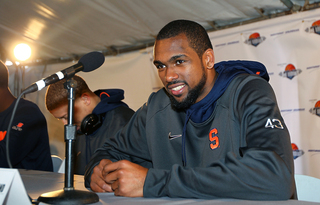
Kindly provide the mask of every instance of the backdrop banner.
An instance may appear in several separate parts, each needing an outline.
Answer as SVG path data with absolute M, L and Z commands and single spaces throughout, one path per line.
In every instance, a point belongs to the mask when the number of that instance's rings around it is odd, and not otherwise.
M 216 62 L 231 60 L 252 60 L 261 62 L 265 65 L 270 76 L 270 83 L 275 91 L 281 113 L 290 132 L 295 163 L 295 174 L 304 174 L 320 178 L 320 79 L 320 59 L 319 55 L 320 47 L 320 9 L 310 11 L 299 13 L 251 24 L 209 33 L 215 52 Z

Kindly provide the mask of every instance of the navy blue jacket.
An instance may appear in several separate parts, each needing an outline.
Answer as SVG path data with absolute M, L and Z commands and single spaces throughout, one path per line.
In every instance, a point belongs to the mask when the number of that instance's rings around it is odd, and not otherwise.
M 15 114 L 9 138 L 10 139 L 9 146 L 9 152 L 11 163 L 14 168 L 19 168 L 35 170 L 53 171 L 49 142 L 46 119 L 36 104 L 26 100 L 21 99 Z M 9 167 L 6 157 L 6 142 L 7 138 L 6 134 L 8 126 L 12 113 L 14 105 L 16 101 L 14 101 L 8 109 L 0 113 L 0 167 L 5 168 Z
M 162 197 L 207 198 L 232 198 L 252 200 L 285 200 L 291 198 L 296 198 L 296 192 L 294 178 L 293 157 L 289 133 L 279 110 L 273 90 L 267 81 L 268 75 L 265 68 L 261 63 L 244 61 L 232 61 L 215 64 L 215 68 L 219 75 L 210 93 L 203 99 L 185 111 L 178 111 L 173 110 L 165 89 L 151 94 L 148 100 L 133 116 L 126 126 L 114 136 L 107 140 L 102 148 L 95 153 L 87 168 L 85 175 L 85 181 L 87 188 L 90 184 L 90 178 L 93 168 L 104 158 L 114 161 L 125 159 L 148 168 L 143 190 L 144 197 Z
M 129 108 L 127 104 L 122 101 L 124 98 L 124 91 L 121 89 L 107 89 L 103 90 L 98 90 L 94 92 L 97 95 L 102 99 L 94 109 L 92 113 L 97 115 L 101 115 L 101 119 L 102 123 L 101 127 L 93 133 L 89 135 L 77 135 L 75 146 L 75 174 L 83 175 L 85 171 L 85 167 L 88 163 L 90 159 L 93 154 L 98 148 L 102 147 L 105 141 L 109 136 L 113 136 L 120 129 L 129 121 L 134 112 L 133 110 Z

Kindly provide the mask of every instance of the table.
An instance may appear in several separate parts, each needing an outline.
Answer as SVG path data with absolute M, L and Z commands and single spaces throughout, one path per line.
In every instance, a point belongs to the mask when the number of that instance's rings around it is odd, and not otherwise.
M 102 205 L 150 205 L 148 204 L 157 205 L 164 205 L 162 204 L 171 205 L 188 205 L 192 204 L 201 205 L 210 205 L 208 204 L 221 205 L 233 204 L 242 205 L 282 205 L 307 205 L 320 204 L 318 203 L 308 202 L 295 200 L 279 201 L 256 201 L 242 200 L 228 199 L 210 200 L 196 199 L 174 198 L 165 197 L 159 198 L 136 198 L 118 197 L 111 193 L 97 193 L 99 197 L 99 202 L 93 204 Z M 42 194 L 48 192 L 60 190 L 64 189 L 64 174 L 49 172 L 42 171 L 28 170 L 19 169 L 20 174 L 26 190 L 28 194 L 32 199 L 36 199 Z M 74 189 L 79 190 L 89 191 L 84 185 L 84 177 L 81 175 L 74 175 Z

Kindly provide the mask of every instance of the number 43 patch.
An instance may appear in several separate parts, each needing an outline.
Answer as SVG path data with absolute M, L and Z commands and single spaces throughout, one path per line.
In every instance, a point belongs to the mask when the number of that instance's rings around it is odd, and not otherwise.
M 282 125 L 281 121 L 278 119 L 271 119 L 269 117 L 265 125 L 265 128 L 270 128 L 274 129 L 272 128 L 284 129 L 284 127 Z

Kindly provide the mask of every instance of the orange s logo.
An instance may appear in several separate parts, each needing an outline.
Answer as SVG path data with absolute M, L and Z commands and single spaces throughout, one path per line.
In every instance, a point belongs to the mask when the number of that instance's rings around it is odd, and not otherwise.
M 2 141 L 4 139 L 7 132 L 8 131 L 0 131 L 0 141 Z
M 218 146 L 219 148 L 219 139 L 217 135 L 218 134 L 218 130 L 215 128 L 211 130 L 209 134 L 209 139 L 211 143 L 210 142 L 210 147 L 212 150 L 217 148 Z

